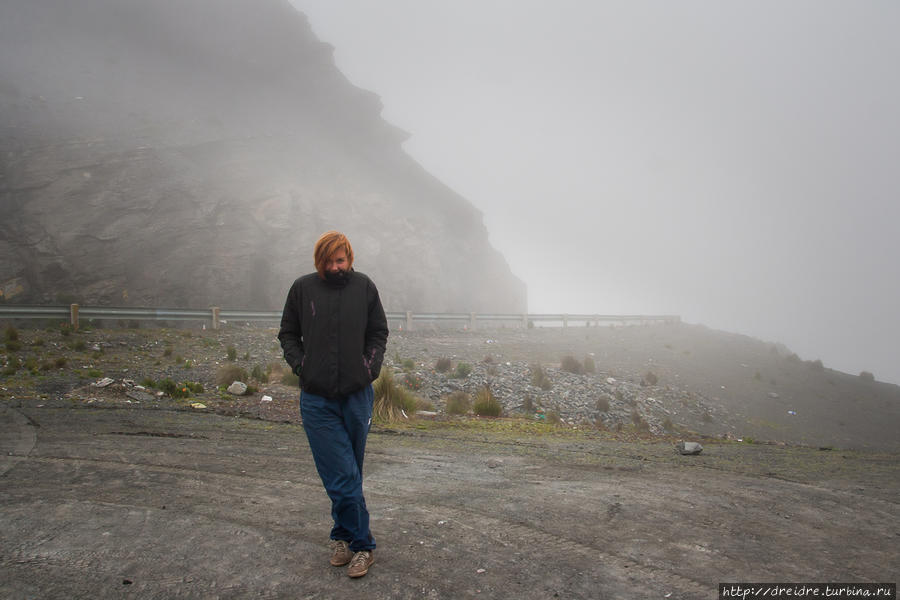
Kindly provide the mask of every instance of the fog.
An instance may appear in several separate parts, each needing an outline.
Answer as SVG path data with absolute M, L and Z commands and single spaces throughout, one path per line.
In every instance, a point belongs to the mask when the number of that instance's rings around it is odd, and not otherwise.
M 854 374 L 869 369 L 881 380 L 900 382 L 897 344 L 900 339 L 900 278 L 897 271 L 900 173 L 900 69 L 900 5 L 893 1 L 703 2 L 593 2 L 364 0 L 291 0 L 308 17 L 317 36 L 334 46 L 337 65 L 353 83 L 382 97 L 384 118 L 412 134 L 404 148 L 422 165 L 482 210 L 492 244 L 505 255 L 513 271 L 527 283 L 530 312 L 672 313 L 686 321 L 784 343 L 803 358 Z

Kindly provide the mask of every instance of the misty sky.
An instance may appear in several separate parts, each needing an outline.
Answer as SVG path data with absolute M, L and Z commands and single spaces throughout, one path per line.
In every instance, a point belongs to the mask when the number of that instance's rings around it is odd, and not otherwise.
M 482 210 L 491 241 L 527 286 L 530 312 L 679 314 L 685 320 L 785 344 L 803 357 L 846 372 L 872 371 L 878 379 L 900 383 L 900 240 L 900 3 L 894 1 L 674 1 L 379 0 L 291 0 L 308 17 L 317 36 L 334 46 L 337 65 L 354 84 L 382 96 L 384 118 L 412 134 L 404 147 L 423 166 Z

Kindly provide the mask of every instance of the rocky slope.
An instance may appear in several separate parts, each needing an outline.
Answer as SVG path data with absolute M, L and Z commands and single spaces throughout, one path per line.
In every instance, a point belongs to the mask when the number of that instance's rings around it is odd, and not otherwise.
M 393 332 L 389 339 L 385 365 L 394 371 L 395 382 L 412 387 L 443 419 L 449 394 L 460 390 L 472 397 L 488 385 L 503 407 L 504 415 L 549 421 L 558 414 L 562 423 L 583 429 L 652 436 L 704 436 L 829 447 L 897 451 L 900 447 L 896 432 L 900 422 L 900 387 L 821 367 L 753 338 L 682 324 L 612 328 L 528 329 Z M 297 384 L 283 383 L 279 372 L 285 367 L 274 329 L 231 325 L 218 331 L 154 329 L 94 329 L 71 334 L 54 327 L 46 330 L 21 329 L 13 346 L 0 347 L 0 402 L 87 406 L 134 404 L 149 408 L 177 406 L 188 410 L 198 400 L 206 410 L 276 421 L 297 421 Z M 164 381 L 201 383 L 205 391 L 186 399 L 126 395 L 144 380 Z M 220 372 L 226 367 L 240 367 L 257 391 L 244 397 L 221 392 Z M 594 361 L 594 372 L 572 373 L 563 368 L 565 356 Z M 550 384 L 538 385 L 533 377 L 539 366 Z M 440 358 L 450 359 L 450 370 L 441 373 L 436 367 Z M 465 376 L 454 376 L 461 363 L 472 367 Z M 270 374 L 265 382 L 252 377 L 253 372 Z M 111 385 L 98 388 L 96 381 L 108 377 Z
M 305 17 L 283 0 L 187 0 L 179 2 L 120 0 L 38 0 L 0 5 L 0 293 L 5 301 L 194 307 L 279 308 L 292 278 L 311 269 L 311 247 L 322 230 L 341 229 L 349 235 L 357 254 L 356 267 L 379 281 L 388 310 L 525 312 L 525 289 L 489 242 L 479 211 L 420 167 L 400 147 L 408 135 L 382 120 L 379 98 L 350 84 L 334 65 L 332 48 L 316 39 Z

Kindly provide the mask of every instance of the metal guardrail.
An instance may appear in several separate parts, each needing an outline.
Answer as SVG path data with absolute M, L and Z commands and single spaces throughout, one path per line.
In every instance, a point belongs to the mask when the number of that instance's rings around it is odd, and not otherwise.
M 227 321 L 248 322 L 280 322 L 282 311 L 264 311 L 221 309 L 217 306 L 206 309 L 149 308 L 133 307 L 82 307 L 76 304 L 65 306 L 0 305 L 0 319 L 66 319 L 77 330 L 80 318 L 97 319 L 170 321 L 208 321 L 214 330 Z M 453 321 L 465 323 L 467 327 L 474 330 L 478 322 L 515 322 L 526 328 L 535 322 L 556 322 L 567 328 L 570 323 L 662 323 L 681 322 L 678 315 L 612 315 L 590 314 L 534 314 L 528 313 L 512 314 L 454 313 L 416 313 L 408 312 L 386 312 L 388 321 L 401 322 L 401 328 L 413 329 L 415 322 L 444 322 Z

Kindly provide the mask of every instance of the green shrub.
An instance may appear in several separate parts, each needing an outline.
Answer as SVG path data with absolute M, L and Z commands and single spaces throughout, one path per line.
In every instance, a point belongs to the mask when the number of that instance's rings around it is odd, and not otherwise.
M 73 350 L 78 351 L 84 351 L 86 348 L 86 343 L 82 340 L 76 340 L 71 346 Z
M 562 370 L 576 374 L 583 374 L 583 368 L 582 364 L 577 361 L 572 355 L 567 355 L 562 358 L 561 364 L 561 368 Z
M 87 374 L 89 377 L 98 378 L 103 376 L 103 372 L 97 369 L 92 368 L 87 371 Z
M 172 355 L 173 354 L 173 350 L 171 346 L 167 346 L 164 351 L 163 355 L 166 357 L 168 357 Z
M 261 383 L 268 383 L 269 378 L 267 372 L 259 365 L 255 365 L 251 371 L 250 376 L 253 379 Z
M 239 381 L 246 382 L 249 378 L 246 370 L 237 365 L 223 365 L 217 370 L 216 377 L 216 385 L 228 386 L 235 381 Z
M 416 407 L 416 398 L 414 394 L 396 383 L 393 378 L 393 372 L 391 368 L 382 368 L 379 376 L 373 384 L 374 395 L 373 416 L 373 421 L 380 423 L 391 423 L 405 420 L 401 411 L 405 412 L 407 416 L 414 414 Z
M 12 352 L 16 352 L 20 350 L 22 346 L 21 342 L 15 339 L 5 341 L 5 346 L 8 351 Z
M 19 338 L 19 334 L 14 326 L 10 324 L 5 328 L 4 335 L 6 341 L 17 341 Z
M 866 371 L 862 371 L 859 373 L 859 377 L 864 380 L 871 381 L 875 381 L 875 377 L 874 377 L 873 373 Z
M 417 375 L 413 373 L 405 373 L 403 380 L 403 384 L 406 388 L 410 390 L 415 391 L 419 390 L 422 386 L 422 382 L 421 378 Z
M 230 344 L 227 348 L 227 360 L 231 361 L 235 361 L 237 356 L 237 351 L 235 347 L 231 345 Z
M 554 410 L 550 410 L 546 415 L 546 422 L 552 424 L 558 425 L 562 423 L 562 418 L 558 411 Z
M 652 371 L 648 371 L 646 375 L 644 376 L 643 381 L 646 385 L 655 386 L 658 382 L 658 377 Z
M 63 356 L 61 356 L 54 359 L 54 365 L 58 368 L 62 368 L 66 366 L 68 361 L 67 357 Z
M 190 390 L 184 385 L 179 385 L 170 379 L 167 378 L 157 383 L 157 387 L 167 395 L 173 398 L 185 398 L 190 396 Z
M 156 387 L 156 383 L 152 378 L 146 377 L 145 378 L 141 380 L 140 385 L 146 388 L 154 388 Z
M 455 378 L 466 378 L 472 371 L 472 367 L 469 363 L 461 362 L 457 364 L 457 367 L 455 373 Z
M 441 373 L 445 373 L 449 371 L 451 367 L 451 358 L 441 357 L 436 361 L 435 366 L 435 371 Z
M 402 366 L 403 370 L 407 372 L 411 371 L 415 368 L 415 364 L 414 360 L 410 359 L 406 359 L 402 361 Z
M 488 416 L 497 417 L 502 414 L 502 406 L 499 401 L 495 398 L 489 387 L 485 386 L 478 391 L 475 398 L 472 409 L 475 414 L 479 416 Z
M 446 413 L 453 415 L 460 415 L 467 414 L 471 408 L 471 400 L 468 394 L 462 391 L 456 391 L 449 395 L 446 400 Z

